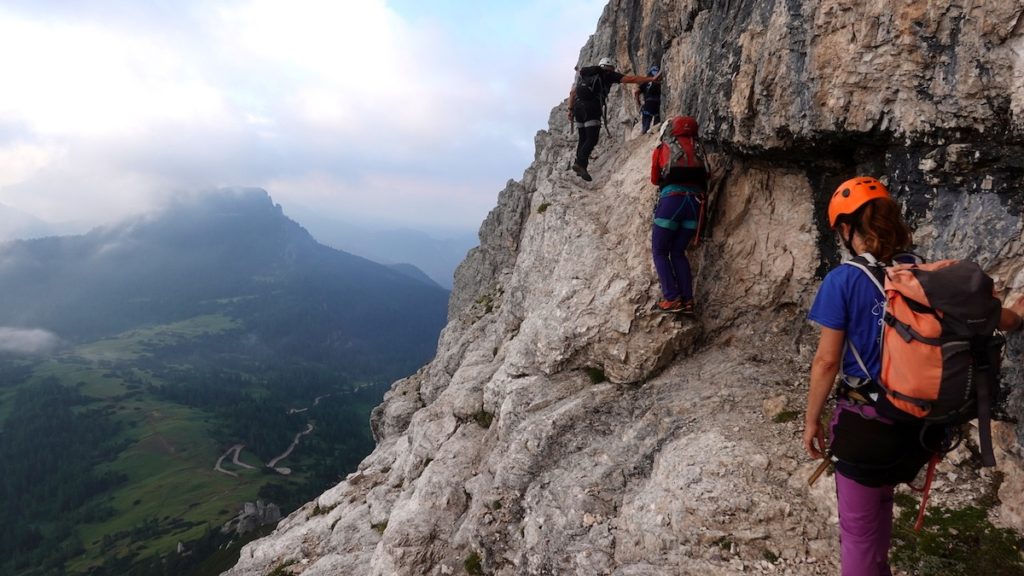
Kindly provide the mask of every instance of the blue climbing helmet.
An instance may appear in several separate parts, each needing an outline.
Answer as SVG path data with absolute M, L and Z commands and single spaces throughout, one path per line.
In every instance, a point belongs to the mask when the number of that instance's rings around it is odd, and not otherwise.
M 660 71 L 660 67 L 657 65 L 651 65 L 648 70 L 648 74 L 649 76 L 653 76 L 657 75 Z

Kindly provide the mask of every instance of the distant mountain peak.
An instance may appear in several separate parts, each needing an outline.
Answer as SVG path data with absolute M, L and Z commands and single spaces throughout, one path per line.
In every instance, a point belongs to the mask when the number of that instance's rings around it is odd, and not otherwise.
M 21 210 L 0 202 L 0 242 L 21 238 L 30 238 L 46 236 L 52 234 L 50 225 L 40 218 Z

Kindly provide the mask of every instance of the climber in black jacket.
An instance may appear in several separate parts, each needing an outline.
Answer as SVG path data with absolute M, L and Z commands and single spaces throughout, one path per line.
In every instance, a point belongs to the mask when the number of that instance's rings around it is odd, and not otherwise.
M 641 76 L 625 75 L 616 71 L 611 59 L 606 57 L 601 59 L 597 66 L 589 66 L 579 69 L 568 100 L 569 118 L 570 122 L 574 121 L 578 131 L 578 142 L 575 162 L 572 166 L 572 170 L 586 181 L 591 181 L 592 177 L 587 170 L 590 154 L 598 142 L 605 103 L 612 84 L 620 83 L 641 84 L 652 82 L 660 82 L 661 76 L 660 72 L 655 76 Z

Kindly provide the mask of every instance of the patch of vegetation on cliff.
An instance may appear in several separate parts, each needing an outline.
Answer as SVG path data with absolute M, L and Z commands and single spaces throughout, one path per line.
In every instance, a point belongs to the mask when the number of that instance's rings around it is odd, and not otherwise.
M 920 500 L 908 494 L 896 494 L 898 515 L 893 527 L 893 544 L 891 556 L 893 566 L 917 576 L 1018 576 L 1024 573 L 1024 564 L 1021 553 L 1024 548 L 1024 539 L 1012 530 L 995 527 L 988 519 L 988 511 L 995 502 L 993 492 L 979 499 L 979 504 L 958 509 L 929 506 L 927 510 L 924 525 L 920 532 L 913 532 Z
M 801 412 L 794 410 L 784 410 L 771 419 L 776 423 L 785 423 L 789 422 L 794 421 L 801 415 Z
M 494 414 L 487 411 L 483 409 L 479 409 L 473 416 L 474 421 L 482 428 L 486 429 L 490 428 L 490 427 L 493 422 L 494 418 Z
M 481 576 L 484 574 L 482 566 L 482 561 L 480 555 L 474 551 L 467 557 L 464 563 L 464 566 L 466 573 L 472 576 Z
M 586 374 L 590 380 L 592 384 L 599 384 L 607 381 L 607 377 L 603 369 L 599 367 L 586 367 L 582 369 Z
M 275 567 L 275 569 L 267 576 L 287 576 L 293 573 L 287 570 L 288 567 L 297 563 L 293 560 L 289 560 Z

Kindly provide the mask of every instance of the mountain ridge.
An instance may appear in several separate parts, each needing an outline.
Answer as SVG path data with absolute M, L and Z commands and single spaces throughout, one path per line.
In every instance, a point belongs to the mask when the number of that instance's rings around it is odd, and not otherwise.
M 298 353 L 327 360 L 330 349 L 352 359 L 355 350 L 373 357 L 399 346 L 425 360 L 432 353 L 435 343 L 409 341 L 408 334 L 435 331 L 443 324 L 447 292 L 375 262 L 321 245 L 297 223 L 287 218 L 263 189 L 224 189 L 177 200 L 161 212 L 94 229 L 80 236 L 17 240 L 3 245 L 0 279 L 6 287 L 6 298 L 0 306 L 0 325 L 44 328 L 68 340 L 109 336 L 141 323 L 163 323 L 225 309 L 251 318 L 262 341 L 294 349 L 283 326 L 292 321 L 286 313 L 270 317 L 264 312 L 285 303 L 298 316 L 309 316 L 325 340 Z M 381 325 L 417 327 L 388 337 Z M 283 290 L 294 294 L 290 302 L 272 302 L 273 295 Z M 417 365 L 403 363 L 401 370 L 412 370 Z M 313 316 L 313 302 L 320 310 Z M 260 302 L 272 304 L 261 310 Z

